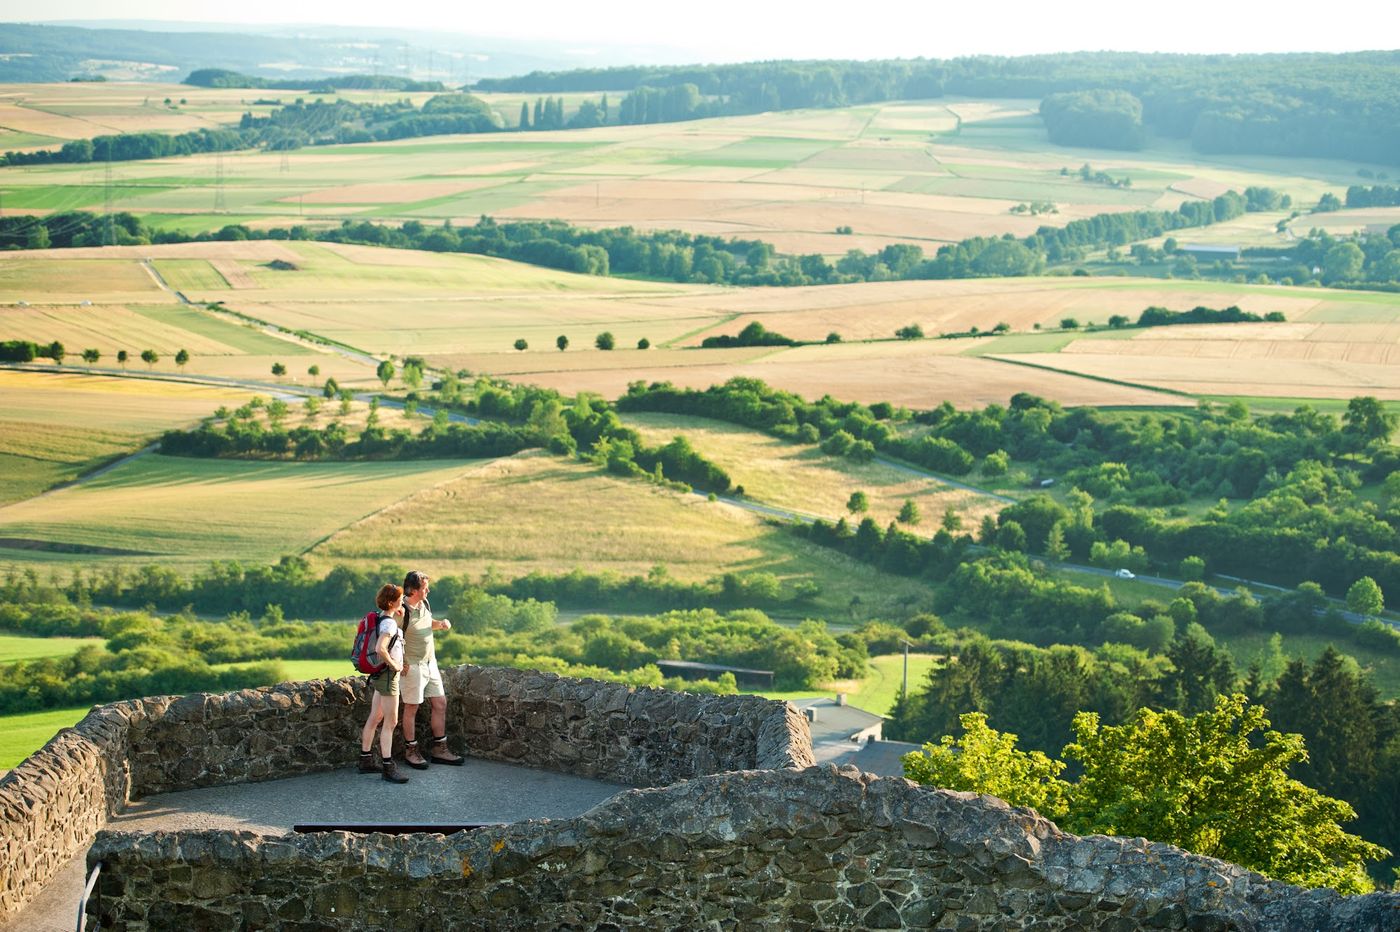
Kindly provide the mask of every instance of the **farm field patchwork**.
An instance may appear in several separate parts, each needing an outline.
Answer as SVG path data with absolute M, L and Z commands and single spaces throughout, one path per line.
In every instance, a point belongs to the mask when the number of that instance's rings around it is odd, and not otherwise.
M 505 218 L 566 219 L 583 225 L 681 229 L 767 239 L 782 250 L 840 256 L 854 245 L 871 250 L 892 242 L 918 242 L 928 249 L 973 235 L 1032 234 L 1038 226 L 1116 210 L 1168 206 L 1252 185 L 1274 186 L 1308 203 L 1326 190 L 1341 191 L 1355 176 L 1356 166 L 1337 162 L 1236 157 L 1203 158 L 1176 143 L 1160 143 L 1138 154 L 1058 147 L 1049 143 L 1031 100 L 968 101 L 948 99 L 709 119 L 676 124 L 412 139 L 381 143 L 312 147 L 287 153 L 252 151 L 225 154 L 222 174 L 213 155 L 118 163 L 112 171 L 117 208 L 172 218 L 188 214 L 208 230 L 236 220 L 258 225 L 337 222 L 348 217 L 473 222 L 483 213 Z M 33 117 L 2 124 L 65 139 L 143 126 L 164 131 L 236 121 L 243 112 L 268 109 L 250 102 L 256 91 L 112 87 L 109 91 L 11 85 L 0 89 L 0 99 Z M 6 204 L 54 211 L 103 202 L 105 176 L 90 165 L 53 165 L 0 170 Z M 1075 172 L 1083 163 L 1134 182 L 1130 189 L 1085 182 Z M 485 99 L 513 126 L 525 95 L 486 95 Z M 1036 217 L 1009 211 L 1031 201 L 1053 201 L 1059 212 Z M 1283 234 L 1250 228 L 1248 244 L 1283 243 Z M 185 106 L 166 107 L 161 90 L 189 99 Z M 567 95 L 570 108 L 593 95 Z M 233 216 L 211 213 L 218 201 Z

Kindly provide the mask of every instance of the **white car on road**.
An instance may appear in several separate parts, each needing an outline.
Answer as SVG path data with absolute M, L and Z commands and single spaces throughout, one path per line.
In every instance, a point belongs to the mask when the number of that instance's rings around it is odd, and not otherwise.
M 1117 578 L 1130 580 L 1135 578 L 1135 574 L 1127 568 L 1120 568 L 1113 574 Z

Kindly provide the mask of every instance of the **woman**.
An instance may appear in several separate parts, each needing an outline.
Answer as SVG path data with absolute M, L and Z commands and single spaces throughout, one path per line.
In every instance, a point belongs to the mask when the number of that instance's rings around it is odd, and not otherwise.
M 399 678 L 403 668 L 403 591 L 398 585 L 386 584 L 377 592 L 376 603 L 379 613 L 379 626 L 374 653 L 386 667 L 368 679 L 373 690 L 370 714 L 362 732 L 362 747 L 358 768 L 360 773 L 380 773 L 385 781 L 400 784 L 408 782 L 408 777 L 399 773 L 392 756 L 393 737 L 399 714 Z M 380 730 L 379 744 L 382 764 L 377 768 L 371 751 L 376 727 Z

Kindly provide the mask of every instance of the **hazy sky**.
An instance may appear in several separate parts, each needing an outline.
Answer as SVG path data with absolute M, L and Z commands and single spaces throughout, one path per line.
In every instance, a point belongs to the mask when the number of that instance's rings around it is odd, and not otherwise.
M 47 0 L 39 5 L 0 0 L 0 17 L 6 21 L 122 18 L 257 24 L 322 23 L 435 29 L 469 34 L 564 41 L 586 48 L 592 43 L 693 49 L 698 60 L 809 57 L 943 57 L 977 53 L 1006 54 L 1093 49 L 1222 52 L 1322 50 L 1329 51 L 1400 47 L 1400 5 L 1391 0 L 1316 2 L 1237 0 L 1172 0 L 1156 3 L 1093 0 L 1055 3 L 1048 0 L 887 0 L 835 3 L 758 0 L 529 0 L 511 3 L 452 0 L 410 0 L 394 3 L 363 0 L 220 0 Z

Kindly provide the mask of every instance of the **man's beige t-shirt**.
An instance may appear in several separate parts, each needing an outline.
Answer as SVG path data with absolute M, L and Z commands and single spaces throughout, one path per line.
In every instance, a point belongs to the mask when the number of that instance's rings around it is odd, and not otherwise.
M 432 623 L 433 618 L 429 604 L 425 600 L 415 607 L 405 604 L 406 622 L 403 634 L 404 642 L 404 661 L 410 664 L 435 660 L 435 650 Z

